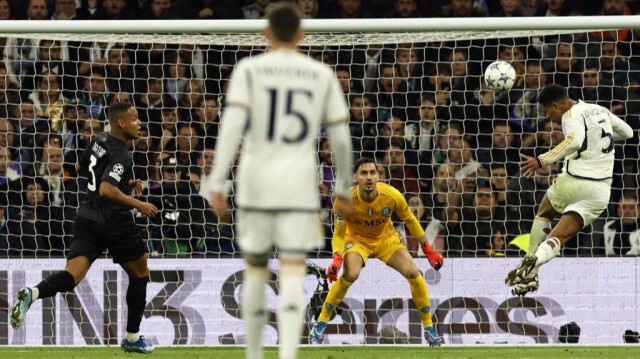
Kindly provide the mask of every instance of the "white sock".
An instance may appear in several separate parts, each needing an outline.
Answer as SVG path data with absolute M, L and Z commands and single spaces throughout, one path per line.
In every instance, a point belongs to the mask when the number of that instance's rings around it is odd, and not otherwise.
M 36 301 L 39 297 L 39 289 L 37 287 L 33 287 L 31 288 L 32 292 L 32 303 Z
M 536 216 L 531 227 L 530 238 L 528 253 L 535 253 L 540 243 L 545 239 L 546 239 L 551 230 L 551 221 L 545 218 Z
M 248 266 L 244 272 L 244 281 L 242 287 L 242 293 L 241 302 L 242 306 L 241 313 L 242 319 L 244 320 L 246 333 L 246 358 L 251 359 L 262 359 L 264 355 L 262 347 L 262 333 L 267 320 L 266 291 L 266 283 L 269 276 L 269 272 L 266 267 L 260 267 Z
M 298 349 L 302 336 L 305 312 L 304 289 L 304 284 L 306 273 L 305 267 L 301 265 L 289 265 L 281 266 L 279 283 L 280 293 L 278 315 L 279 341 L 280 345 L 279 352 L 279 359 L 293 359 L 297 358 Z
M 560 244 L 557 238 L 553 237 L 547 239 L 547 240 L 540 244 L 535 254 L 537 258 L 537 263 L 536 261 L 535 267 L 539 267 L 552 259 L 559 254 L 560 248 Z M 552 242 L 553 246 L 549 244 Z
M 130 343 L 134 343 L 134 342 L 138 341 L 139 337 L 139 333 L 134 333 L 126 332 L 125 337 Z

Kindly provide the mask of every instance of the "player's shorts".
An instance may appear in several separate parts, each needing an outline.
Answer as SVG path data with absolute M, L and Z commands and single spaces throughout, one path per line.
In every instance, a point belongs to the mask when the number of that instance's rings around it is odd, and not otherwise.
M 318 212 L 267 211 L 251 210 L 237 210 L 238 242 L 242 251 L 246 254 L 256 256 L 267 254 L 275 247 L 279 253 L 306 254 L 323 246 L 322 229 Z
M 360 239 L 347 236 L 345 239 L 345 246 L 344 257 L 348 253 L 353 252 L 357 252 L 362 258 L 365 264 L 366 264 L 368 258 L 374 257 L 380 260 L 386 264 L 393 254 L 399 249 L 406 248 L 400 236 L 397 232 L 395 234 L 382 240 L 372 241 L 364 241 Z
M 115 214 L 103 223 L 81 216 L 76 216 L 72 231 L 73 235 L 70 244 L 70 248 L 67 260 L 80 256 L 85 256 L 89 258 L 91 262 L 103 254 L 106 248 L 113 258 L 113 263 L 125 263 L 139 258 L 147 252 L 146 247 L 132 217 L 119 214 Z
M 546 193 L 548 201 L 557 212 L 564 214 L 570 212 L 576 212 L 582 217 L 585 227 L 592 223 L 605 210 L 609 203 L 611 191 L 611 180 L 596 181 L 577 178 L 563 172 L 554 181 Z

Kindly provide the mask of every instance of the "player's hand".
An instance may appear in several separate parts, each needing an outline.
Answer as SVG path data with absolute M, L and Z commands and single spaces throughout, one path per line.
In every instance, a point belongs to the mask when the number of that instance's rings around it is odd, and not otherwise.
M 537 169 L 541 168 L 539 160 L 535 157 L 532 157 L 524 154 L 520 154 L 520 155 L 524 160 L 519 163 L 524 176 L 529 179 L 531 175 L 535 173 Z
M 219 223 L 229 223 L 229 207 L 225 193 L 219 192 L 212 192 L 211 203 L 215 212 L 219 219 Z
M 335 212 L 337 212 L 345 215 L 345 216 L 353 211 L 353 204 L 351 198 L 341 197 L 343 196 L 337 196 L 335 200 L 334 207 Z
M 156 207 L 152 204 L 147 202 L 139 202 L 138 206 L 136 207 L 141 214 L 147 217 L 154 217 L 156 216 L 158 211 Z
M 442 266 L 444 261 L 442 255 L 434 250 L 433 249 L 429 244 L 429 243 L 425 241 L 422 245 L 421 248 L 423 252 L 428 260 L 430 264 L 435 270 L 439 270 Z
M 137 179 L 138 180 L 129 180 L 128 184 L 131 189 L 132 189 L 134 196 L 139 197 L 141 197 L 143 189 L 141 180 Z
M 328 267 L 327 272 L 327 276 L 330 282 L 336 281 L 338 277 L 338 273 L 340 270 L 343 262 L 343 258 L 341 254 L 339 253 L 335 253 L 334 255 L 334 259 L 330 266 Z

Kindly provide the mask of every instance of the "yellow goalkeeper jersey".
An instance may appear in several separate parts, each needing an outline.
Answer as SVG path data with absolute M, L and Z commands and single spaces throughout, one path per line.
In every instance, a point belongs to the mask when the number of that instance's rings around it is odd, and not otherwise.
M 344 253 L 345 238 L 356 239 L 367 243 L 383 240 L 395 236 L 396 232 L 391 219 L 392 214 L 396 213 L 399 218 L 404 221 L 413 237 L 418 238 L 424 236 L 424 231 L 410 209 L 405 199 L 399 191 L 392 186 L 377 182 L 378 196 L 369 204 L 360 198 L 359 190 L 357 186 L 352 187 L 352 198 L 354 206 L 353 212 L 346 214 L 337 212 L 334 206 L 334 234 L 332 240 L 333 252 Z

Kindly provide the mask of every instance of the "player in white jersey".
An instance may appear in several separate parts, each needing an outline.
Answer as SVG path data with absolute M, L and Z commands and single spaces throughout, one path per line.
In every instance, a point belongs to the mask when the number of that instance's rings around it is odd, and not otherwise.
M 304 291 L 306 253 L 323 243 L 320 232 L 319 213 L 320 209 L 317 174 L 317 141 L 321 126 L 325 127 L 332 143 L 334 161 L 337 167 L 336 198 L 337 204 L 348 212 L 351 207 L 350 192 L 351 144 L 348 131 L 348 108 L 338 81 L 330 68 L 297 52 L 297 42 L 302 39 L 299 10 L 292 3 L 282 2 L 274 5 L 268 13 L 269 25 L 264 33 L 270 44 L 269 52 L 239 62 L 232 75 L 226 97 L 226 109 L 223 116 L 220 137 L 216 151 L 216 162 L 212 176 L 212 204 L 220 217 L 224 217 L 228 210 L 226 195 L 223 189 L 235 154 L 244 132 L 244 138 L 237 177 L 237 223 L 239 243 L 247 263 L 242 290 L 242 314 L 246 328 L 246 358 L 263 358 L 261 342 L 262 330 L 267 320 L 266 283 L 270 275 L 267 266 L 270 250 L 275 245 L 280 259 L 278 325 L 280 349 L 279 358 L 295 358 L 301 338 L 305 314 Z
M 512 290 L 513 295 L 522 295 L 538 289 L 539 285 L 537 272 L 540 266 L 551 260 L 559 253 L 560 247 L 572 238 L 583 228 L 587 226 L 601 214 L 609 203 L 614 162 L 614 142 L 630 138 L 633 134 L 632 128 L 604 107 L 573 100 L 568 97 L 566 89 L 558 85 L 549 85 L 543 89 L 537 100 L 548 118 L 552 121 L 561 123 L 565 139 L 553 149 L 537 157 L 532 157 L 521 154 L 524 160 L 520 163 L 524 176 L 530 177 L 538 168 L 564 159 L 563 171 L 548 190 L 538 210 L 531 229 L 529 250 L 519 266 L 509 273 L 505 281 L 508 286 L 515 286 Z M 552 230 L 550 221 L 560 213 L 560 220 Z

